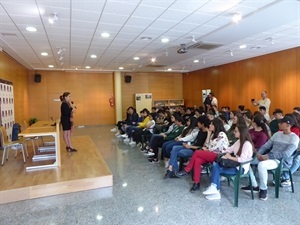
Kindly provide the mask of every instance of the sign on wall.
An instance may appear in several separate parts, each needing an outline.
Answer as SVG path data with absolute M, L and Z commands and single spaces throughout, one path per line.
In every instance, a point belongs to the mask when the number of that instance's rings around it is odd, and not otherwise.
M 11 140 L 12 131 L 12 127 L 14 123 L 14 103 L 13 88 L 13 84 L 12 82 L 0 79 L 0 124 L 4 126 L 5 127 L 10 140 Z

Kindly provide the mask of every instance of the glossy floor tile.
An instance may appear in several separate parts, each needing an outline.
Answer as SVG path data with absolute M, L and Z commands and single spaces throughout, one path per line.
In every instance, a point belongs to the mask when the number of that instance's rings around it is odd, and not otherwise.
M 223 182 L 221 186 L 222 200 L 210 201 L 205 199 L 202 193 L 209 184 L 209 178 L 204 174 L 201 181 L 201 190 L 193 194 L 188 191 L 192 183 L 191 177 L 163 180 L 165 169 L 162 164 L 150 164 L 144 155 L 135 147 L 130 147 L 114 137 L 114 133 L 110 132 L 111 126 L 77 128 L 74 135 L 90 135 L 113 174 L 114 180 L 113 187 L 56 196 L 0 205 L 0 225 L 29 224 L 46 224 L 50 225 L 67 224 L 97 224 L 118 225 L 149 224 L 153 225 L 160 224 L 164 225 L 169 224 L 196 224 L 262 224 L 267 225 L 280 224 L 299 225 L 300 193 L 300 170 L 294 174 L 295 184 L 295 193 L 291 193 L 290 188 L 280 188 L 280 194 L 279 199 L 275 199 L 274 187 L 270 184 L 268 201 L 260 201 L 256 195 L 254 200 L 247 194 L 240 191 L 239 208 L 233 207 L 233 188 L 227 186 L 227 182 Z

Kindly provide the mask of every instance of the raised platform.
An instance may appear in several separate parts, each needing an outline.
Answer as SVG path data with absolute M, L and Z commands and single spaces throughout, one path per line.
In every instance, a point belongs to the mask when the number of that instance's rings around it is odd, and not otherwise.
M 61 146 L 61 168 L 53 169 L 30 171 L 26 171 L 26 166 L 38 164 L 36 162 L 32 162 L 31 158 L 33 154 L 29 151 L 29 157 L 25 165 L 22 161 L 22 156 L 20 155 L 16 158 L 14 158 L 14 151 L 10 151 L 9 159 L 0 169 L 0 204 L 17 201 L 68 193 L 105 187 L 109 187 L 113 185 L 113 177 L 111 172 L 99 152 L 97 148 L 89 136 L 74 136 L 72 139 L 74 145 L 79 152 L 73 153 L 68 153 L 65 149 L 64 145 Z M 0 157 L 2 157 L 2 151 L 0 151 Z

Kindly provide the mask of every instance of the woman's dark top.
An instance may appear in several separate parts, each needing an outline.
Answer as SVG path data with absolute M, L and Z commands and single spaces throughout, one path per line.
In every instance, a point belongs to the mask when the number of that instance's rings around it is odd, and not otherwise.
M 61 120 L 60 118 L 62 126 L 62 127 L 64 131 L 70 130 L 72 125 L 71 119 L 72 109 L 68 104 L 67 102 L 62 102 L 61 107 Z

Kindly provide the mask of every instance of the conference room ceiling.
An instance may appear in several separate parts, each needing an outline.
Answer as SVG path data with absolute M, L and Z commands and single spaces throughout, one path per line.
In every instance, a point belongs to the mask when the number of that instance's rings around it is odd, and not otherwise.
M 13 0 L 0 0 L 0 48 L 30 70 L 101 71 L 118 71 L 122 67 L 122 71 L 147 72 L 165 71 L 170 72 L 188 72 L 229 63 L 300 46 L 300 2 L 296 0 L 132 0 L 27 0 L 20 1 Z M 231 20 L 234 15 L 241 15 L 242 19 L 237 24 Z M 34 27 L 38 30 L 34 32 L 26 31 L 26 27 Z M 110 33 L 109 37 L 101 37 L 104 32 Z M 162 38 L 166 38 L 170 41 L 163 44 Z M 54 24 L 49 23 L 49 18 L 53 18 Z M 96 54 L 96 59 L 90 56 Z M 42 52 L 49 55 L 42 56 Z M 133 57 L 140 57 L 136 61 Z M 245 48 L 239 47 L 246 44 Z

